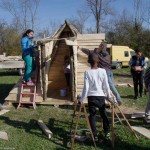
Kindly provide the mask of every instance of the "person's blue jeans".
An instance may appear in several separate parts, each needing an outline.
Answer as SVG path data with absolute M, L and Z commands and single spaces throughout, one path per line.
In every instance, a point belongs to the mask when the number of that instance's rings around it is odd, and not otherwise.
M 35 68 L 35 63 L 33 58 L 30 54 L 28 55 L 23 55 L 22 57 L 25 63 L 25 67 L 24 80 L 27 82 L 31 80 L 31 73 Z
M 106 114 L 105 105 L 105 97 L 103 96 L 88 96 L 88 104 L 89 112 L 90 116 L 89 114 L 89 119 L 92 131 L 94 136 L 97 136 L 96 123 L 95 119 L 96 113 L 96 106 L 99 110 L 100 116 L 102 117 L 103 123 L 103 129 L 105 133 L 109 132 L 110 128 L 108 119 Z
M 108 79 L 108 81 L 110 88 L 112 92 L 116 98 L 117 102 L 122 102 L 121 98 L 116 88 L 115 87 L 113 80 L 113 72 L 110 70 L 106 70 L 107 75 Z

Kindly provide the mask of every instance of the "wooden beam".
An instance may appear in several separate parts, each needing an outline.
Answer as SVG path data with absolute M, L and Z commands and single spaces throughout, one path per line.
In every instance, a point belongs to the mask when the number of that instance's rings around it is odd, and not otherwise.
M 147 138 L 150 139 L 150 130 L 147 129 L 143 127 L 131 126 L 133 130 L 134 130 L 142 135 Z
M 42 120 L 38 120 L 37 122 L 40 127 L 43 131 L 48 137 L 50 139 L 51 138 L 53 133 L 52 133 L 44 123 Z

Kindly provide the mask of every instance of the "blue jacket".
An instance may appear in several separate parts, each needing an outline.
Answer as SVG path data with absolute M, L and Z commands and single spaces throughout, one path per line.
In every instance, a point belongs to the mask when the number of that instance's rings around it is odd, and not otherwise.
M 32 55 L 33 53 L 33 47 L 31 46 L 32 40 L 27 36 L 26 36 L 21 39 L 22 55 L 24 56 L 27 55 Z

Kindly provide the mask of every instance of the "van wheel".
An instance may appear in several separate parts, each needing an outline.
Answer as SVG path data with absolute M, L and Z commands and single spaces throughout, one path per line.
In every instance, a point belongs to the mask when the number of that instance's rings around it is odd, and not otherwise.
M 122 68 L 122 64 L 121 63 L 117 63 L 116 65 L 116 69 L 121 69 Z

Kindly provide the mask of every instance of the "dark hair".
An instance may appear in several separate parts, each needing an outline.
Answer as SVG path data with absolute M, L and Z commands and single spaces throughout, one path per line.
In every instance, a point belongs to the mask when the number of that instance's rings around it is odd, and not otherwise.
M 142 51 L 138 48 L 136 48 L 135 53 L 138 53 Z
M 89 55 L 88 58 L 88 63 L 92 64 L 91 65 L 92 67 L 95 63 L 99 63 L 99 60 L 100 62 L 98 55 L 95 53 L 93 53 Z
M 23 33 L 22 37 L 28 36 L 26 35 L 29 34 L 31 32 L 35 33 L 34 32 L 32 29 L 27 29 L 29 30 L 25 30 L 27 31 Z

